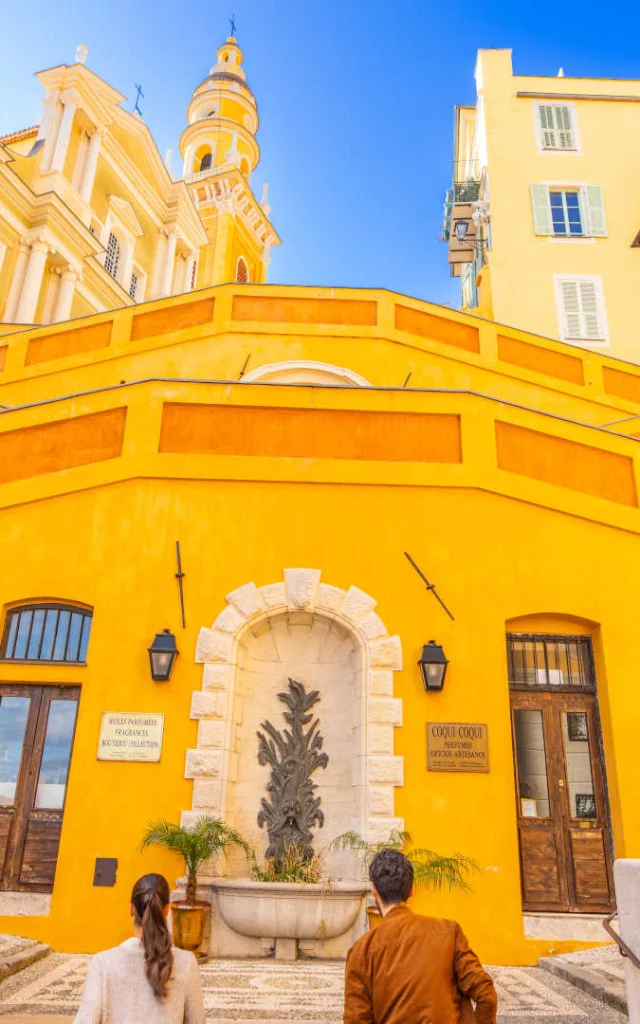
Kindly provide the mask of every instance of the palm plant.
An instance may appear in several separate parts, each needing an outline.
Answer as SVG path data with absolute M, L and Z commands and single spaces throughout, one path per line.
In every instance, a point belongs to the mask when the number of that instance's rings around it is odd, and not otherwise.
M 195 906 L 197 895 L 197 872 L 201 865 L 217 852 L 224 852 L 232 846 L 240 848 L 249 856 L 251 849 L 240 833 L 226 824 L 223 820 L 203 815 L 192 827 L 183 827 L 164 820 L 149 823 L 144 833 L 141 848 L 156 845 L 180 854 L 184 859 L 187 877 L 186 892 L 186 902 L 191 906 Z
M 426 848 L 411 848 L 412 840 L 411 835 L 405 831 L 391 831 L 388 841 L 379 843 L 369 843 L 357 832 L 347 831 L 334 839 L 328 849 L 341 850 L 355 850 L 361 854 L 363 874 L 367 876 L 369 866 L 375 855 L 386 848 L 396 849 L 405 854 L 412 864 L 414 871 L 414 880 L 416 887 L 432 887 L 439 890 L 445 887 L 451 890 L 456 889 L 469 891 L 471 888 L 465 877 L 479 870 L 479 865 L 472 858 L 456 853 L 446 857 Z

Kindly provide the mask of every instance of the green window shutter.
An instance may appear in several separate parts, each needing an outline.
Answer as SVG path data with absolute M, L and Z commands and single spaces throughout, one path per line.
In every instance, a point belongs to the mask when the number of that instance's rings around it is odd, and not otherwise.
M 578 282 L 569 280 L 562 280 L 561 285 L 564 317 L 565 321 L 566 337 L 570 339 L 578 339 L 582 337 Z
M 570 340 L 601 340 L 604 336 L 604 328 L 600 320 L 600 312 L 598 302 L 598 294 L 595 282 L 587 280 L 565 279 L 561 281 L 561 291 L 565 329 L 565 337 Z
M 555 113 L 556 127 L 556 144 L 557 148 L 566 149 L 575 149 L 573 137 L 573 132 L 571 120 L 571 111 L 569 107 L 558 105 L 553 108 Z
M 554 109 L 551 105 L 542 105 L 538 108 L 539 112 L 543 148 L 555 148 L 556 144 L 555 139 L 555 132 Z
M 551 215 L 549 206 L 548 187 L 542 184 L 532 183 L 530 186 L 535 235 L 550 235 L 552 231 Z
M 602 328 L 599 322 L 598 307 L 596 288 L 594 282 L 584 281 L 579 281 L 580 301 L 582 309 L 582 313 L 584 337 L 588 339 L 598 339 L 602 338 L 603 334 Z
M 600 186 L 590 185 L 586 185 L 584 191 L 586 209 L 587 233 L 593 237 L 604 237 L 607 235 L 602 190 Z

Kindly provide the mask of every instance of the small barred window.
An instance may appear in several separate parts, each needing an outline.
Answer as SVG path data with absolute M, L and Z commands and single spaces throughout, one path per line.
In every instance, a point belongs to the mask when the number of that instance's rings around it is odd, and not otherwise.
M 8 612 L 0 645 L 0 659 L 4 660 L 85 663 L 92 621 L 92 612 L 82 608 L 59 604 L 44 605 L 23 605 Z

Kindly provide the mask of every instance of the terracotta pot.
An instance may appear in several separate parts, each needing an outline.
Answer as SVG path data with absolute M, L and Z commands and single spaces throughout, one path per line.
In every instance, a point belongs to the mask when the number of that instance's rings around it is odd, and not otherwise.
M 174 945 L 179 948 L 191 951 L 196 954 L 205 937 L 205 930 L 211 904 L 199 900 L 193 905 L 181 902 L 171 902 L 172 934 Z

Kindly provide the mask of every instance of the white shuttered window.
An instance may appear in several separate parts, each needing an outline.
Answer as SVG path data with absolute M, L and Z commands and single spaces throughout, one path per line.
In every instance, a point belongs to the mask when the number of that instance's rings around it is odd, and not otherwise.
M 600 341 L 606 340 L 607 333 L 599 278 L 563 278 L 558 279 L 558 297 L 561 305 L 560 316 L 564 328 L 563 337 L 567 340 L 577 340 Z
M 553 104 L 546 105 L 542 104 L 538 107 L 542 145 L 544 149 L 555 150 L 572 150 L 576 149 L 574 129 L 572 123 L 572 114 L 570 106 Z

